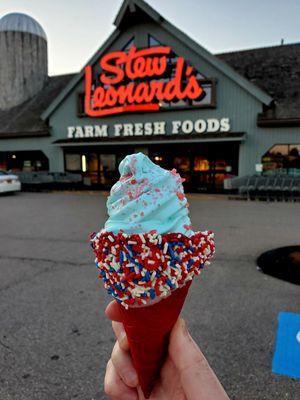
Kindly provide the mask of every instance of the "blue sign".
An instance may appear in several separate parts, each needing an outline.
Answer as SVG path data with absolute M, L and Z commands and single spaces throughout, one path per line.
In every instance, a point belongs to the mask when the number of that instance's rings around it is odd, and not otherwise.
M 272 365 L 272 371 L 277 374 L 284 375 L 294 378 L 300 378 L 300 314 L 296 314 L 284 312 L 280 312 L 278 316 L 278 326 L 275 352 Z

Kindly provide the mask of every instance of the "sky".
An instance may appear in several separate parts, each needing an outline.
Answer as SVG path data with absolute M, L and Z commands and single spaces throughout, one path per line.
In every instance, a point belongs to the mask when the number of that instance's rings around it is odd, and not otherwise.
M 216 53 L 261 47 L 279 45 L 283 38 L 285 44 L 300 42 L 300 26 L 299 22 L 300 8 L 300 0 L 170 0 L 148 0 L 147 2 L 160 13 L 163 17 L 183 31 L 212 53 Z M 77 72 L 83 67 L 114 29 L 113 22 L 123 0 L 0 0 L 0 18 L 9 12 L 23 12 L 35 18 L 42 26 L 46 33 L 48 42 L 49 75 L 54 75 Z

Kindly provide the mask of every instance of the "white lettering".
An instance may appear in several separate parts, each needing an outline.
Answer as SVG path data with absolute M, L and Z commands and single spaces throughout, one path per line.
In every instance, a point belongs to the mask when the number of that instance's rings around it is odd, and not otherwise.
M 144 124 L 144 134 L 147 135 L 152 135 L 153 131 L 153 128 L 151 123 L 149 122 L 148 122 Z
M 216 132 L 218 131 L 220 127 L 220 123 L 218 119 L 212 118 L 207 120 L 207 132 Z
M 163 122 L 155 122 L 153 123 L 154 127 L 154 132 L 153 132 L 155 135 L 164 134 L 166 133 L 165 126 L 166 126 L 166 122 L 162 121 Z
M 68 130 L 68 134 L 67 137 L 69 138 L 73 138 L 73 135 L 75 131 L 76 130 L 74 126 L 70 126 L 66 129 Z
M 183 120 L 182 127 L 182 132 L 187 134 L 192 133 L 194 129 L 194 125 L 192 121 L 190 120 L 185 120 L 184 122 Z
M 224 117 L 220 119 L 215 118 L 191 120 L 174 120 L 170 122 L 172 124 L 168 133 L 177 134 L 184 134 L 220 132 L 227 132 L 231 129 L 229 117 Z M 115 124 L 113 125 L 114 132 L 114 136 L 118 137 L 123 136 L 136 136 L 165 135 L 167 131 L 167 123 L 164 121 L 158 121 L 154 122 Z M 67 135 L 68 139 L 102 137 L 108 137 L 110 127 L 106 124 L 102 125 L 68 126 L 67 129 Z
M 92 126 L 84 126 L 84 136 L 88 138 L 89 137 L 93 137 L 94 135 L 94 127 Z
M 97 137 L 107 137 L 108 135 L 108 126 L 106 125 L 100 125 L 102 126 L 96 125 L 94 130 L 94 136 Z
M 221 128 L 219 129 L 223 132 L 228 132 L 230 129 L 230 123 L 229 118 L 222 118 L 220 122 Z
M 77 138 L 84 138 L 84 134 L 83 127 L 79 126 L 76 126 L 76 132 L 74 137 Z
M 172 132 L 173 134 L 177 134 L 179 133 L 179 129 L 181 126 L 181 121 L 172 121 Z
M 135 129 L 134 134 L 137 136 L 143 135 L 143 123 L 135 123 Z
M 128 123 L 123 125 L 123 135 L 126 136 L 133 136 L 133 124 Z
M 114 135 L 116 136 L 120 136 L 121 132 L 123 128 L 123 125 L 121 124 L 115 124 L 114 127 Z
M 194 128 L 197 133 L 202 133 L 206 131 L 206 125 L 207 127 L 206 121 L 202 119 L 199 119 L 195 121 L 195 123 Z

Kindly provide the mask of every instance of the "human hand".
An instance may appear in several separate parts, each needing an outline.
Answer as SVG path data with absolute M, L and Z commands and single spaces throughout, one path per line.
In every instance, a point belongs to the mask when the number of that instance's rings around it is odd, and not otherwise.
M 179 317 L 172 331 L 170 337 L 168 355 L 160 373 L 160 377 L 151 394 L 150 400 L 229 400 L 229 398 L 197 345 L 191 337 L 186 327 L 184 320 Z M 117 339 L 112 352 L 111 358 L 108 363 L 104 383 L 105 391 L 111 400 L 145 400 L 144 396 L 138 383 L 138 377 L 133 365 L 129 350 L 129 346 L 116 302 L 112 301 L 107 307 L 105 312 L 107 316 L 112 322 L 112 326 Z

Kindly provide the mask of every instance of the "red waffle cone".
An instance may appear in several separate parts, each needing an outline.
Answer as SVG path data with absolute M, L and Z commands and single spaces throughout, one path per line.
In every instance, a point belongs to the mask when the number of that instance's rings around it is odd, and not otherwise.
M 122 305 L 118 304 L 122 314 L 123 322 L 129 343 L 132 359 L 139 378 L 139 383 L 146 399 L 150 397 L 151 392 L 160 373 L 160 369 L 165 361 L 168 350 L 169 336 L 172 329 L 178 318 L 182 308 L 191 283 L 191 280 L 184 286 L 174 291 L 171 295 L 155 304 L 149 306 L 132 308 L 125 309 Z

